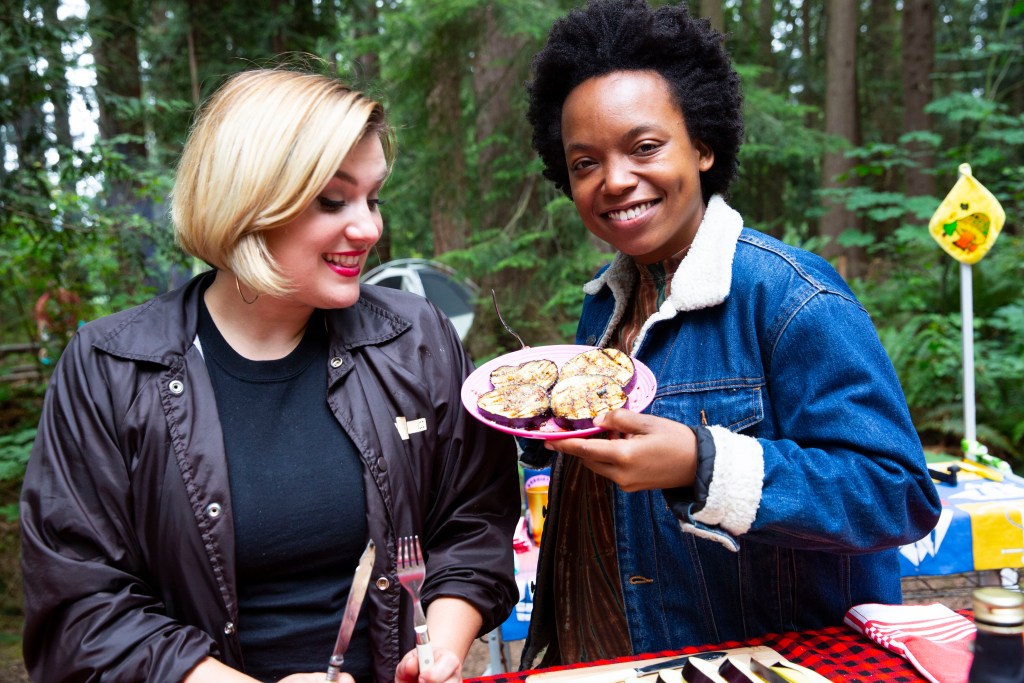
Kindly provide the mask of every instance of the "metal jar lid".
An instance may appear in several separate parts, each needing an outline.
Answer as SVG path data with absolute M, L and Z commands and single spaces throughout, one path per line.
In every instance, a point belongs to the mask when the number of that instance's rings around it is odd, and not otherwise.
M 1021 628 L 1024 623 L 1024 594 L 1003 588 L 993 587 L 976 589 L 973 593 L 974 617 L 976 622 L 997 626 Z

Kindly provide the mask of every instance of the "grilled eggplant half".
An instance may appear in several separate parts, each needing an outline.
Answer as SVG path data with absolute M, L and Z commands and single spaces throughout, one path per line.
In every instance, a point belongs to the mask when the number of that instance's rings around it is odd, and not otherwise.
M 547 390 L 551 388 L 557 380 L 559 375 L 559 369 L 553 361 L 546 359 L 538 359 L 515 365 L 502 366 L 492 371 L 489 376 L 492 386 L 496 388 L 516 384 L 536 384 Z
M 535 429 L 550 417 L 550 398 L 546 388 L 536 384 L 510 384 L 498 387 L 479 396 L 476 405 L 483 416 L 499 424 L 518 429 Z
M 551 390 L 550 401 L 555 423 L 564 429 L 571 430 L 587 429 L 594 426 L 593 420 L 598 415 L 625 406 L 627 401 L 627 395 L 623 387 L 608 376 L 600 375 L 576 375 L 559 380 Z
M 622 387 L 623 391 L 627 393 L 632 389 L 636 379 L 635 365 L 629 355 L 616 349 L 604 348 L 589 350 L 576 355 L 567 361 L 560 369 L 559 380 L 581 375 L 598 375 L 607 376 Z

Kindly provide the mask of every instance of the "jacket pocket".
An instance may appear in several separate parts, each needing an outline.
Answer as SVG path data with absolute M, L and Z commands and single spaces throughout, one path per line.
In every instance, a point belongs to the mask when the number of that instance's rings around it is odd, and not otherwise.
M 650 414 L 671 419 L 690 426 L 703 425 L 726 427 L 734 433 L 749 429 L 764 419 L 763 395 L 765 383 L 763 377 L 753 378 L 738 378 L 660 386 L 650 409 Z

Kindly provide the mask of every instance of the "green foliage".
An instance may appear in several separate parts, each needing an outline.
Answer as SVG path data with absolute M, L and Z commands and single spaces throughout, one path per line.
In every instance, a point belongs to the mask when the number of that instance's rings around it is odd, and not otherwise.
M 36 428 L 27 428 L 12 433 L 0 434 L 0 482 L 20 481 L 24 473 L 29 458 L 36 433 Z
M 205 3 L 126 4 L 129 27 L 137 32 L 144 97 L 134 98 L 102 93 L 108 117 L 145 123 L 146 137 L 117 136 L 99 140 L 89 151 L 74 147 L 55 128 L 62 92 L 84 95 L 86 104 L 97 106 L 90 89 L 63 83 L 63 75 L 88 48 L 82 38 L 113 39 L 105 2 L 95 1 L 87 20 L 47 17 L 42 4 L 28 2 L 1 9 L 0 132 L 8 157 L 0 176 L 0 258 L 3 262 L 0 334 L 7 340 L 43 342 L 52 361 L 78 323 L 133 304 L 169 287 L 189 266 L 172 241 L 165 211 L 172 169 L 197 102 L 235 70 L 280 61 L 282 52 L 308 51 L 331 61 L 349 80 L 384 100 L 398 133 L 399 157 L 385 193 L 389 257 L 438 257 L 479 283 L 483 293 L 496 288 L 506 320 L 532 345 L 571 341 L 583 297 L 581 287 L 610 256 L 584 229 L 572 204 L 541 178 L 524 113 L 529 61 L 554 19 L 583 0 L 459 0 L 455 2 Z M 958 349 L 959 289 L 956 268 L 922 229 L 942 197 L 906 197 L 899 188 L 903 172 L 920 166 L 923 149 L 935 154 L 932 172 L 941 193 L 952 184 L 962 161 L 1002 201 L 1009 223 L 992 253 L 974 269 L 979 438 L 1006 455 L 1024 457 L 1024 419 L 1019 408 L 1022 321 L 1020 217 L 1024 210 L 1024 116 L 1021 107 L 1024 2 L 951 0 L 938 8 L 932 129 L 896 137 L 891 119 L 898 117 L 899 85 L 887 53 L 862 55 L 862 71 L 872 76 L 863 114 L 866 143 L 850 150 L 855 188 L 834 191 L 862 220 L 860 228 L 840 235 L 839 245 L 864 250 L 872 266 L 855 284 L 896 364 L 921 432 L 957 443 L 962 427 Z M 725 3 L 727 40 L 744 84 L 746 135 L 738 180 L 729 199 L 751 225 L 811 250 L 821 250 L 820 158 L 838 142 L 822 135 L 824 8 L 819 3 L 773 3 L 770 29 L 761 25 L 756 3 Z M 482 296 L 470 347 L 477 359 L 515 348 L 516 342 L 497 325 L 488 296 Z M 41 336 L 30 310 L 41 294 L 74 291 L 79 303 L 50 311 L 55 324 Z M 465 230 L 463 247 L 436 255 L 433 234 L 440 215 Z M 128 159 L 122 149 L 144 141 L 147 160 Z M 492 91 L 482 77 L 498 70 L 504 77 Z M 504 96 L 498 117 L 489 106 Z
M 947 256 L 930 237 L 925 226 L 907 224 L 875 248 L 888 256 L 870 277 L 852 283 L 858 295 L 875 320 L 879 335 L 897 370 L 917 427 L 927 440 L 939 440 L 954 449 L 964 433 L 963 356 L 961 325 L 959 264 Z M 971 269 L 974 321 L 973 327 L 975 400 L 978 439 L 999 455 L 1010 459 L 1016 471 L 1024 468 L 1024 414 L 1019 397 L 1024 393 L 1024 304 L 1019 285 L 1024 275 L 1024 238 L 1004 233 L 987 256 Z
M 77 301 L 62 308 L 59 329 L 53 330 L 55 343 L 62 345 L 77 324 L 145 300 L 155 292 L 164 290 L 173 270 L 186 268 L 183 257 L 174 246 L 161 203 L 169 182 L 167 172 L 143 173 L 125 166 L 122 159 L 102 143 L 88 153 L 75 152 L 72 158 L 78 161 L 60 169 L 60 176 L 39 167 L 20 168 L 9 174 L 0 190 L 0 258 L 9 265 L 7 285 L 29 306 L 45 293 L 53 295 L 62 290 L 73 293 Z M 111 178 L 133 177 L 138 186 L 131 204 L 110 207 L 106 194 L 90 194 L 87 187 L 97 176 Z M 23 321 L 21 328 L 35 338 L 34 326 L 24 319 L 32 312 L 5 300 L 5 319 Z M 61 346 L 50 350 L 56 358 Z
M 958 266 L 932 242 L 928 250 L 905 256 L 903 265 L 888 272 L 887 276 L 853 283 L 859 296 L 874 318 L 882 341 L 896 367 L 916 425 L 926 441 L 939 441 L 954 449 L 964 434 L 963 355 L 959 290 Z M 999 455 L 1008 458 L 1016 471 L 1024 470 L 1024 417 L 1019 398 L 1024 390 L 1024 318 L 1019 292 L 1005 292 L 1006 277 L 1020 283 L 1024 240 L 1016 236 L 1005 240 L 973 269 L 974 309 L 973 343 L 976 425 L 978 439 Z
M 955 450 L 964 434 L 963 358 L 960 298 L 960 265 L 945 254 L 931 238 L 926 226 L 942 197 L 910 197 L 887 188 L 886 181 L 921 163 L 911 145 L 923 146 L 935 154 L 935 166 L 924 170 L 935 174 L 939 193 L 944 194 L 954 185 L 959 164 L 969 162 L 973 173 L 1000 201 L 1008 217 L 1004 230 L 987 257 L 971 268 L 976 425 L 978 439 L 996 453 L 1010 460 L 1016 471 L 1024 471 L 1024 411 L 1019 400 L 1024 393 L 1024 298 L 1019 284 L 1024 280 L 1024 239 L 1018 229 L 1024 211 L 1024 133 L 1024 121 L 1017 102 L 1004 96 L 1009 82 L 1021 88 L 1020 43 L 1006 36 L 1024 37 L 1021 27 L 1005 22 L 1005 15 L 983 15 L 975 21 L 978 35 L 939 55 L 941 74 L 937 79 L 938 95 L 926 109 L 933 119 L 933 130 L 902 136 L 896 145 L 872 141 L 847 153 L 856 162 L 852 173 L 862 181 L 857 187 L 833 192 L 863 220 L 861 230 L 841 236 L 843 245 L 863 247 L 873 263 L 865 276 L 851 283 L 874 319 L 881 338 L 899 374 L 916 426 L 926 441 L 940 441 Z M 948 26 L 953 33 L 967 28 L 962 22 Z
M 806 233 L 817 219 L 815 191 L 819 183 L 819 161 L 828 143 L 824 135 L 807 124 L 817 118 L 819 113 L 816 108 L 798 103 L 790 97 L 759 85 L 758 79 L 764 72 L 764 68 L 741 65 L 736 66 L 744 85 L 744 114 L 746 137 L 740 152 L 740 177 L 731 190 L 732 203 L 744 216 L 757 217 L 757 228 L 780 236 L 788 227 L 799 226 Z
M 20 487 L 31 452 L 36 433 L 35 427 L 30 427 L 7 433 L 0 433 L 0 519 L 8 521 L 16 521 L 18 517 L 17 493 Z
M 529 146 L 530 135 L 524 114 L 528 58 L 540 45 L 552 20 L 565 10 L 559 4 L 534 0 L 464 0 L 454 3 L 402 3 L 382 9 L 380 32 L 360 39 L 360 49 L 380 55 L 381 82 L 388 84 L 388 114 L 397 128 L 400 152 L 393 174 L 385 190 L 389 203 L 384 212 L 392 257 L 435 256 L 481 285 L 483 295 L 477 306 L 477 321 L 468 343 L 475 358 L 487 359 L 517 344 L 496 322 L 488 292 L 493 286 L 499 294 L 503 318 L 533 344 L 571 340 L 582 299 L 581 285 L 600 264 L 572 205 L 540 179 L 540 165 Z M 462 248 L 435 255 L 433 231 L 439 199 L 456 203 L 445 217 L 466 227 L 466 243 Z M 480 69 L 501 70 L 501 80 L 492 83 L 478 77 Z M 441 87 L 452 78 L 458 79 L 458 97 Z M 495 97 L 507 101 L 508 111 L 491 112 Z

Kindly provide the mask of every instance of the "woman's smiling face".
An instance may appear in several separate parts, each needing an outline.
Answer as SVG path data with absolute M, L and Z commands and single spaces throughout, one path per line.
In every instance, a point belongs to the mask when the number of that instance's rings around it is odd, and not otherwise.
M 573 199 L 581 218 L 590 232 L 640 263 L 654 263 L 670 257 L 690 245 L 704 215 L 699 173 L 710 169 L 715 159 L 710 149 L 689 137 L 683 118 L 666 80 L 654 71 L 619 71 L 586 80 L 570 92 L 562 108 L 562 137 Z
M 348 154 L 333 177 L 300 216 L 290 223 L 267 232 L 266 245 L 295 290 L 289 297 L 292 303 L 326 309 L 352 306 L 359 297 L 359 277 L 370 250 L 380 238 L 383 227 L 378 194 L 387 176 L 388 168 L 381 142 L 376 135 L 367 134 Z

